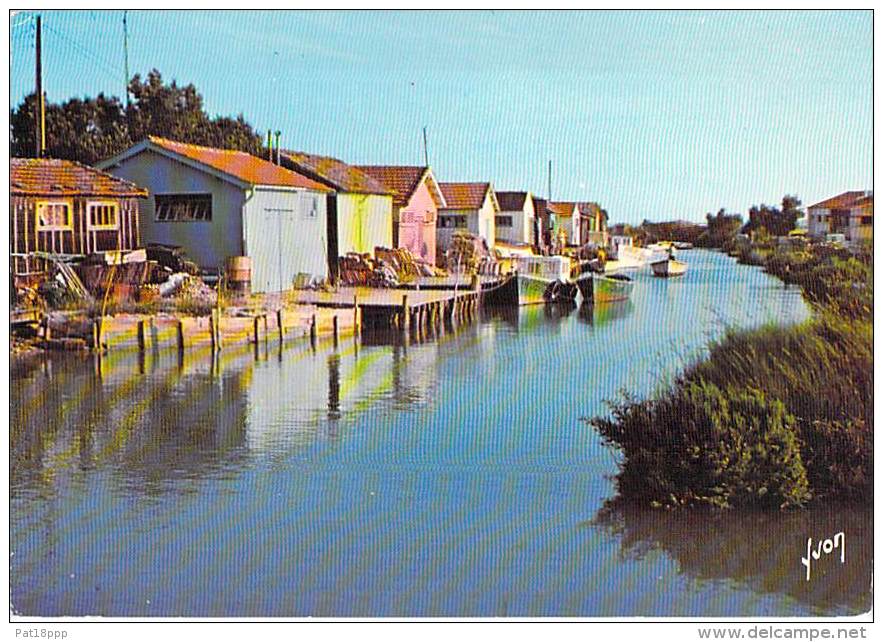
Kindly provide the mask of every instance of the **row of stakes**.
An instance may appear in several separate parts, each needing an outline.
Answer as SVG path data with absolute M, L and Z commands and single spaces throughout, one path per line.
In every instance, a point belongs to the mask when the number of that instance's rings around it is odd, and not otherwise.
M 478 292 L 471 292 L 451 299 L 420 304 L 412 310 L 408 303 L 408 295 L 403 295 L 401 309 L 393 314 L 390 320 L 393 327 L 402 331 L 427 329 L 437 326 L 444 319 L 461 319 L 471 317 L 477 309 L 479 304 Z M 220 328 L 220 312 L 217 308 L 211 311 L 209 329 L 212 353 L 221 351 L 223 343 Z M 261 334 L 264 342 L 268 341 L 270 333 L 267 313 L 253 317 L 253 344 L 258 345 L 261 341 Z M 153 323 L 148 320 L 138 320 L 137 325 L 137 339 L 139 350 L 145 352 L 148 342 L 148 329 Z M 99 352 L 107 351 L 107 346 L 103 341 L 103 325 L 100 319 L 93 322 L 93 344 Z M 360 334 L 362 309 L 354 296 L 353 307 L 354 336 Z M 183 321 L 177 320 L 177 347 L 180 353 L 187 347 Z M 282 309 L 276 311 L 276 327 L 280 344 L 285 341 L 285 329 Z M 309 332 L 311 344 L 315 349 L 318 339 L 317 318 L 315 314 L 311 317 Z M 332 320 L 332 336 L 334 344 L 338 344 L 340 333 L 338 315 L 333 315 Z

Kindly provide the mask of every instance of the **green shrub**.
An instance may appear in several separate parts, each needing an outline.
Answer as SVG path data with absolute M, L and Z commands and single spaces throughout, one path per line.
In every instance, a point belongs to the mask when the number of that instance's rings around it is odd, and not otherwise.
M 718 507 L 751 506 L 778 507 L 803 504 L 810 498 L 809 487 L 794 428 L 794 420 L 780 401 L 769 399 L 757 390 L 722 389 L 708 382 L 691 382 L 656 400 L 639 402 L 628 400 L 613 407 L 613 419 L 597 418 L 591 421 L 607 441 L 620 447 L 626 457 L 617 484 L 622 495 L 660 505 L 710 504 Z

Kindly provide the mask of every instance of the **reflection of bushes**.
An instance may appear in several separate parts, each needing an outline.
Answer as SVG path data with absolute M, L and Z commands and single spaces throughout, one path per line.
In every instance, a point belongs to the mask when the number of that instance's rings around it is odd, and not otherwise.
M 670 390 L 651 400 L 639 401 L 629 398 L 613 405 L 612 417 L 591 420 L 607 441 L 621 448 L 625 457 L 618 481 L 621 496 L 670 506 L 688 504 L 779 506 L 801 505 L 811 498 L 834 497 L 872 502 L 873 458 L 872 412 L 873 374 L 870 263 L 828 248 L 809 253 L 802 251 L 775 252 L 767 269 L 800 284 L 817 311 L 815 320 L 786 328 L 768 327 L 747 331 L 732 331 L 711 346 L 709 356 L 683 373 Z
M 606 503 L 590 523 L 616 536 L 623 556 L 632 559 L 641 559 L 651 551 L 660 550 L 676 562 L 678 572 L 700 580 L 722 580 L 745 583 L 754 591 L 789 595 L 801 603 L 820 610 L 820 614 L 858 614 L 871 608 L 871 571 L 873 560 L 873 532 L 871 510 L 853 506 L 834 506 L 787 512 L 757 510 L 721 511 L 692 510 L 674 511 L 651 511 L 620 501 Z M 847 548 L 846 564 L 841 565 L 838 556 L 813 562 L 813 582 L 805 582 L 805 570 L 797 558 L 805 553 L 807 536 L 816 541 L 841 531 L 846 532 Z M 702 615 L 715 615 L 704 605 Z M 721 615 L 728 615 L 728 607 L 723 605 Z

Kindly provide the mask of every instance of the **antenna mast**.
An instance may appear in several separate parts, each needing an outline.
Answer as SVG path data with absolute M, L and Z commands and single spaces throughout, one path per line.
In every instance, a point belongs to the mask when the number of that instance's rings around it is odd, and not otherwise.
M 129 81 L 128 41 L 127 16 L 128 10 L 124 10 L 123 15 L 124 45 L 124 61 L 125 87 L 126 105 L 128 109 L 130 104 Z

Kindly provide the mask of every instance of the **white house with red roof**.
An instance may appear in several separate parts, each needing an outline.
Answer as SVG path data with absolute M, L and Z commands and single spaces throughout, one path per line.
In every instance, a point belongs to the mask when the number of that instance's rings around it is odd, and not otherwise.
M 467 232 L 484 240 L 489 250 L 493 250 L 496 240 L 496 216 L 501 210 L 491 183 L 439 183 L 447 205 L 440 209 L 437 235 L 438 251 L 441 255 L 449 248 L 454 234 L 458 231 Z
M 222 270 L 228 257 L 247 256 L 252 258 L 251 289 L 256 292 L 272 292 L 290 289 L 295 279 L 303 275 L 314 281 L 328 278 L 330 260 L 327 242 L 326 196 L 332 189 L 298 173 L 244 152 L 192 145 L 155 137 L 150 138 L 97 165 L 111 174 L 148 188 L 149 197 L 141 209 L 141 242 L 182 246 L 190 258 L 206 271 Z
M 810 236 L 817 239 L 823 239 L 828 234 L 843 234 L 847 241 L 853 244 L 873 238 L 873 191 L 849 191 L 807 207 L 807 231 Z

